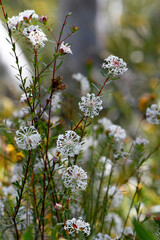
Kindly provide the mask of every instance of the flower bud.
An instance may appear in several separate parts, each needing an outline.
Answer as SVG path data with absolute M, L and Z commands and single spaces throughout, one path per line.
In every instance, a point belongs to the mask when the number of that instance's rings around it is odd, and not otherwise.
M 60 203 L 56 203 L 56 205 L 54 207 L 55 210 L 61 210 L 62 208 L 62 204 Z
M 43 23 L 44 24 L 46 24 L 48 19 L 47 16 L 43 16 L 43 14 L 40 18 L 39 16 L 39 21 Z
M 72 33 L 74 33 L 80 30 L 79 29 L 76 25 L 75 26 L 74 24 L 71 28 Z

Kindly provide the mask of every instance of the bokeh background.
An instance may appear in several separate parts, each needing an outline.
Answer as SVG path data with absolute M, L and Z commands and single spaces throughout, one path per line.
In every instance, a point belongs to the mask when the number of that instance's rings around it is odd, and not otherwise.
M 65 15 L 69 12 L 73 12 L 69 20 L 65 31 L 68 33 L 70 26 L 75 25 L 79 26 L 79 32 L 68 40 L 72 44 L 73 56 L 67 56 L 67 60 L 61 70 L 65 75 L 64 81 L 71 84 L 71 88 L 74 92 L 75 87 L 71 76 L 73 73 L 80 72 L 89 77 L 90 81 L 101 83 L 102 79 L 98 71 L 98 69 L 101 65 L 104 58 L 111 54 L 121 57 L 127 62 L 129 70 L 122 79 L 114 84 L 114 87 L 118 92 L 112 96 L 108 96 L 106 107 L 110 104 L 110 98 L 114 98 L 122 115 L 125 115 L 125 119 L 130 121 L 131 113 L 138 107 L 140 99 L 144 93 L 143 104 L 149 97 L 149 101 L 158 98 L 159 72 L 160 62 L 160 34 L 158 29 L 160 18 L 159 14 L 160 4 L 159 0 L 144 0 L 140 1 L 120 0 L 87 0 L 50 0 L 46 1 L 42 0 L 8 0 L 4 2 L 9 17 L 16 15 L 25 9 L 34 9 L 38 15 L 47 15 L 49 19 L 49 23 L 54 31 L 58 33 L 59 28 L 63 22 Z M 8 74 L 13 69 L 9 67 L 11 56 L 6 58 L 2 57 L 2 50 L 0 46 L 0 77 L 1 87 L 0 92 L 1 96 L 5 96 L 14 98 L 17 91 L 9 84 L 17 85 L 13 79 L 12 74 Z M 51 57 L 50 44 L 48 48 L 43 49 L 44 55 L 44 61 Z M 113 110 L 110 114 L 115 122 L 120 116 L 118 110 Z M 21 45 L 24 55 L 28 56 L 28 54 Z M 3 20 L 2 14 L 0 13 L 1 19 Z M 144 106 L 140 106 L 142 111 Z M 129 111 L 129 106 L 132 108 Z M 1 105 L 3 98 L 1 98 Z M 54 44 L 51 46 L 54 48 Z M 122 106 L 126 104 L 127 106 Z

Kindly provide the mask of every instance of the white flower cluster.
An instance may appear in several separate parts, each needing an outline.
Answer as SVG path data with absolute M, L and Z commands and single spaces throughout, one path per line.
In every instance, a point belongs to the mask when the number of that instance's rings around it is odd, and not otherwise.
M 60 46 L 60 52 L 64 53 L 62 54 L 68 54 L 66 53 L 72 54 L 73 54 L 73 53 L 69 45 L 67 44 L 69 43 L 64 44 L 64 41 L 63 41 Z
M 111 199 L 111 202 L 113 207 L 117 207 L 121 204 L 123 197 L 122 192 L 115 186 L 110 186 L 109 189 L 108 194 Z
M 107 234 L 98 233 L 93 239 L 94 240 L 112 240 L 112 238 Z
M 139 137 L 138 137 L 133 141 L 133 145 L 144 145 L 149 144 L 149 141 L 147 139 Z
M 146 115 L 146 120 L 149 122 L 157 125 L 160 124 L 160 110 L 158 108 L 157 104 L 152 104 L 150 108 L 147 108 Z
M 26 28 L 23 30 L 23 34 L 27 37 L 33 46 L 38 47 L 43 47 L 45 46 L 44 42 L 47 41 L 48 41 L 45 34 L 43 33 L 42 28 L 41 30 L 37 24 L 37 26 L 31 25 L 30 26 Z
M 40 145 L 41 140 L 41 136 L 35 128 L 34 126 L 26 127 L 21 126 L 19 130 L 16 131 L 16 135 L 15 140 L 17 144 L 20 149 L 29 150 L 34 149 L 39 145 Z
M 91 94 L 87 93 L 87 97 L 83 96 L 81 99 L 81 102 L 79 102 L 79 107 L 82 112 L 84 112 L 84 115 L 87 117 L 88 116 L 92 118 L 99 115 L 99 111 L 103 109 L 102 102 L 102 101 L 99 96 L 96 97 L 94 93 Z
M 61 134 L 58 136 L 57 145 L 57 149 L 61 154 L 62 155 L 68 157 L 75 157 L 73 156 L 78 155 L 82 147 L 82 143 L 84 142 L 80 142 L 80 136 L 77 135 L 74 131 L 70 130 L 69 130 L 64 133 L 66 134 Z
M 127 65 L 123 60 L 123 59 L 116 56 L 110 55 L 108 58 L 104 59 L 104 64 L 103 62 L 102 68 L 107 69 L 108 69 L 109 74 L 118 75 L 122 74 L 126 72 L 128 70 Z
M 12 18 L 8 18 L 8 21 L 7 21 L 9 29 L 13 30 L 17 28 L 18 24 L 20 24 L 22 22 L 27 21 L 25 20 L 29 21 L 34 18 L 37 19 L 38 19 L 38 15 L 36 14 L 34 10 L 26 10 L 23 12 L 19 13 L 19 15 L 17 16 L 13 16 Z
M 85 190 L 85 189 L 87 185 L 87 175 L 85 171 L 80 167 L 76 166 L 78 165 L 74 165 L 71 167 L 69 167 L 65 170 L 64 171 L 62 177 L 63 182 L 66 188 L 71 188 L 72 193 L 73 192 L 76 192 L 78 190 Z
M 88 223 L 83 221 L 81 217 L 77 218 L 79 219 L 73 218 L 71 220 L 67 220 L 65 225 L 64 228 L 64 229 L 69 231 L 70 234 L 82 232 L 86 234 L 87 236 L 90 235 L 90 229 L 91 231 L 90 224 Z
M 81 91 L 82 95 L 86 95 L 89 91 L 90 93 L 91 88 L 90 90 L 90 84 L 87 77 L 80 73 L 75 73 L 77 74 L 73 74 L 72 77 L 72 78 L 76 80 L 80 83 L 81 89 Z
M 119 125 L 113 125 L 115 124 L 111 125 L 109 128 L 108 126 L 109 136 L 113 136 L 116 142 L 118 142 L 124 140 L 126 138 L 126 134 L 125 130 L 120 127 Z

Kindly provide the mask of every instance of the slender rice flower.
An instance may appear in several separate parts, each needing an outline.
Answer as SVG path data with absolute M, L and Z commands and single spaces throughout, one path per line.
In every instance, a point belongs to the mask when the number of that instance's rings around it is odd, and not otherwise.
M 17 29 L 18 26 L 21 22 L 28 21 L 30 22 L 32 18 L 38 19 L 38 15 L 36 14 L 34 10 L 26 10 L 22 12 L 20 12 L 18 16 L 13 16 L 12 18 L 8 18 L 8 21 L 7 21 L 9 29 L 13 30 Z
M 19 13 L 19 17 L 21 21 L 24 21 L 29 20 L 29 21 L 34 18 L 37 19 L 38 19 L 39 16 L 36 14 L 34 10 L 26 10 L 24 11 Z
M 68 54 L 73 54 L 73 53 L 69 45 L 67 44 L 69 43 L 64 44 L 64 41 L 63 41 L 60 46 L 60 53 L 65 54 L 70 53 Z
M 84 112 L 84 115 L 87 117 L 88 116 L 92 118 L 95 116 L 99 115 L 99 110 L 100 112 L 103 108 L 102 103 L 102 101 L 99 96 L 96 97 L 94 93 L 91 94 L 87 93 L 87 97 L 83 96 L 81 99 L 81 102 L 79 102 L 79 107 L 82 112 Z
M 8 19 L 7 23 L 10 30 L 14 30 L 17 29 L 19 22 L 20 24 L 20 20 L 19 16 L 13 16 L 12 18 L 8 18 Z
M 82 232 L 86 234 L 87 236 L 90 235 L 90 229 L 91 231 L 90 224 L 88 223 L 83 221 L 81 217 L 77 218 L 79 219 L 73 218 L 71 220 L 67 220 L 65 225 L 64 228 L 64 229 L 69 231 L 70 234 Z
M 61 154 L 62 155 L 68 157 L 74 157 L 74 156 L 79 154 L 81 150 L 83 142 L 80 142 L 80 136 L 77 135 L 74 131 L 70 130 L 69 130 L 64 133 L 66 134 L 61 134 L 58 136 L 57 145 L 57 149 Z
M 112 240 L 112 238 L 107 234 L 98 233 L 93 239 L 94 240 Z
M 134 142 L 133 140 L 133 145 L 144 145 L 149 144 L 149 141 L 147 139 L 139 137 L 138 136 L 135 140 Z
M 121 204 L 123 197 L 123 196 L 120 190 L 115 186 L 110 186 L 109 189 L 108 194 L 111 199 L 111 202 L 113 207 L 117 207 Z
M 37 130 L 36 130 L 34 126 L 29 127 L 25 127 L 21 126 L 19 130 L 16 131 L 16 135 L 15 140 L 17 144 L 20 149 L 28 150 L 35 149 L 39 144 L 40 146 L 41 138 L 41 137 Z
M 85 190 L 85 189 L 87 185 L 87 175 L 85 171 L 80 167 L 76 166 L 78 165 L 74 165 L 71 167 L 69 167 L 65 170 L 64 171 L 62 177 L 63 182 L 66 188 L 71 188 L 71 191 L 74 192 L 78 191 L 79 190 Z
M 80 83 L 81 89 L 81 91 L 82 95 L 86 95 L 89 91 L 90 93 L 90 84 L 87 77 L 80 73 L 75 73 L 77 74 L 73 74 L 72 77 L 72 78 L 76 80 Z
M 126 134 L 125 130 L 120 127 L 121 126 L 115 125 L 114 124 L 112 125 L 108 128 L 109 134 L 109 136 L 113 136 L 116 142 L 118 142 L 124 140 L 126 138 Z
M 49 40 L 47 39 L 45 34 L 43 33 L 42 29 L 39 28 L 39 26 L 36 26 L 33 25 L 29 26 L 27 29 L 26 27 L 23 31 L 23 34 L 27 37 L 33 46 L 38 47 L 43 47 L 45 46 L 44 42 Z
M 104 64 L 103 62 L 102 68 L 107 69 L 108 69 L 109 74 L 118 75 L 124 74 L 127 70 L 128 70 L 127 65 L 123 60 L 123 59 L 116 56 L 110 55 L 108 58 L 104 59 Z
M 147 108 L 146 115 L 146 120 L 149 122 L 157 125 L 160 124 L 160 110 L 158 108 L 157 104 L 152 104 L 150 108 Z

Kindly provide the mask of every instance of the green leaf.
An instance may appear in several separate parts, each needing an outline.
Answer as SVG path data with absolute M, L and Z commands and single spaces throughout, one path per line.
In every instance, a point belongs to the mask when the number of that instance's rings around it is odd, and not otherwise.
M 30 226 L 26 231 L 24 234 L 23 239 L 24 240 L 33 240 L 32 227 Z
M 98 88 L 95 84 L 91 83 L 92 86 L 93 84 L 93 88 L 94 86 L 99 93 L 100 89 L 98 89 Z
M 102 76 L 106 78 L 110 77 L 109 76 L 109 74 L 107 74 L 101 69 L 99 70 Z
M 139 238 L 137 239 L 142 240 L 158 240 L 154 234 L 153 236 L 153 233 L 147 229 L 144 225 L 140 223 L 135 219 L 134 218 L 133 223 L 134 227 L 137 234 Z

